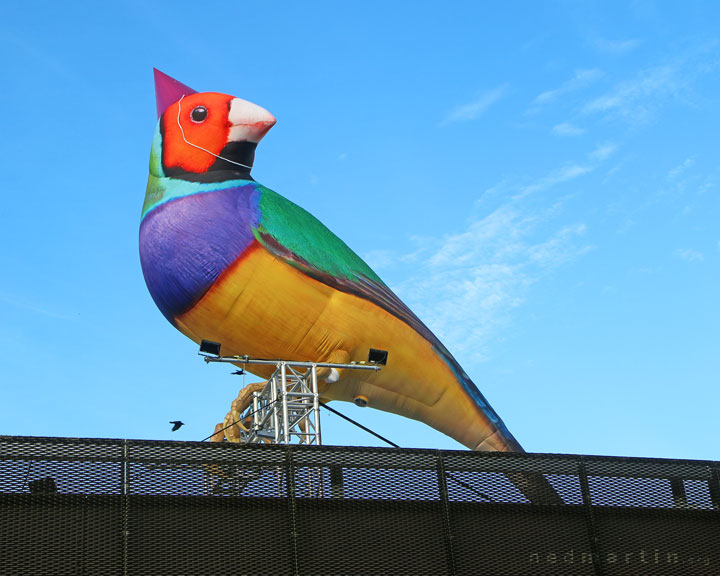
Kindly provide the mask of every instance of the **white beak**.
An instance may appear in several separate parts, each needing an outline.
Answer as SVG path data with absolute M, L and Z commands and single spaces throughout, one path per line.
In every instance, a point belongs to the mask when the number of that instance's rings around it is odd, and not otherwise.
M 232 126 L 230 130 L 229 141 L 246 141 L 255 143 L 259 142 L 276 122 L 275 117 L 263 108 L 243 99 L 236 98 L 231 101 L 230 111 L 228 119 Z

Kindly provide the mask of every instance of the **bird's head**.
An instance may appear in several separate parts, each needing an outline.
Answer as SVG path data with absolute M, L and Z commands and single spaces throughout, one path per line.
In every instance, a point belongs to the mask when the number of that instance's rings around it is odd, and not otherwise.
M 160 159 L 164 175 L 181 179 L 208 181 L 226 179 L 220 173 L 233 172 L 248 176 L 253 164 L 256 145 L 277 121 L 267 110 L 248 101 L 225 94 L 211 92 L 197 93 L 163 74 L 159 84 L 156 71 L 156 91 L 159 115 Z M 162 85 L 166 89 L 161 100 L 161 89 Z M 173 89 L 167 90 L 168 83 Z

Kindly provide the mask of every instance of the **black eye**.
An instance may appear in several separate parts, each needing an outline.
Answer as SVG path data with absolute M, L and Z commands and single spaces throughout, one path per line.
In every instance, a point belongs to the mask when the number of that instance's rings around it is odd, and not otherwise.
M 191 114 L 191 118 L 193 122 L 200 123 L 205 121 L 207 117 L 208 113 L 207 109 L 203 106 L 197 106 L 192 110 Z

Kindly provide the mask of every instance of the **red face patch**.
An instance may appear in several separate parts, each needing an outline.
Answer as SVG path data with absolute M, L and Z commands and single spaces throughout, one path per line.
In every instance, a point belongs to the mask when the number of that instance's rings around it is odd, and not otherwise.
M 163 165 L 168 168 L 177 168 L 194 173 L 202 173 L 207 171 L 217 158 L 211 154 L 220 154 L 228 140 L 230 125 L 228 120 L 229 108 L 233 96 L 217 93 L 201 93 L 188 96 L 168 107 L 163 115 L 162 124 L 164 132 L 163 137 Z

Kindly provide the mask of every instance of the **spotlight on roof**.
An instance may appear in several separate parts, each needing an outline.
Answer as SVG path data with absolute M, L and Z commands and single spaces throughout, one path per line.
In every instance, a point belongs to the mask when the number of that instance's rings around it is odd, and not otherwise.
M 208 356 L 212 356 L 219 357 L 220 355 L 221 343 L 216 342 L 203 339 L 200 344 L 199 353 L 201 355 Z
M 368 362 L 371 364 L 386 365 L 388 357 L 388 351 L 378 349 L 370 348 L 368 358 Z

